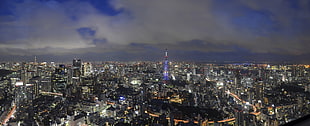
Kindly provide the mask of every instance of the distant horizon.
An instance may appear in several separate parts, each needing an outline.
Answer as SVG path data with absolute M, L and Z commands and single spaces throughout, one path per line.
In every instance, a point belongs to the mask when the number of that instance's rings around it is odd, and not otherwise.
M 169 62 L 183 62 L 208 64 L 282 64 L 289 65 L 298 64 L 302 64 L 306 65 L 310 64 L 310 62 L 303 62 L 285 61 L 236 61 L 238 60 L 234 61 L 230 60 L 231 61 L 219 60 L 203 60 L 205 61 L 199 60 L 182 60 L 168 59 Z M 50 62 L 71 64 L 74 58 L 75 59 L 81 59 L 82 62 L 89 62 L 93 63 L 106 62 L 163 62 L 164 60 L 164 58 L 163 58 L 159 60 L 103 60 L 105 59 L 99 60 L 93 60 L 85 59 L 78 57 L 72 57 L 71 59 L 59 60 L 56 58 L 57 59 L 53 59 L 47 58 L 49 59 L 44 58 L 42 59 L 38 58 L 37 61 L 37 63 L 47 62 L 50 63 Z M 25 62 L 29 63 L 30 62 L 34 62 L 34 57 L 24 57 L 22 58 L 16 58 L 16 60 L 0 60 L 0 63 L 11 62 Z
M 230 62 L 238 62 L 245 63 L 243 62 L 261 63 L 265 62 L 274 63 L 278 63 L 301 64 L 310 64 L 310 58 L 306 58 L 310 56 L 310 55 L 295 56 L 293 55 L 284 55 L 262 54 L 261 55 L 255 54 L 256 55 L 245 53 L 239 55 L 235 53 L 228 54 L 224 53 L 201 54 L 195 55 L 197 54 L 193 54 L 179 53 L 177 52 L 172 54 L 170 53 L 169 57 L 169 61 L 176 61 L 180 62 L 184 61 L 189 62 L 217 62 L 221 63 Z M 62 56 L 56 55 L 44 55 L 22 56 L 0 56 L 0 62 L 13 61 L 18 61 L 16 62 L 25 61 L 29 62 L 34 61 L 35 56 L 37 57 L 37 61 L 46 61 L 51 62 L 49 61 L 62 62 L 69 62 L 76 58 L 80 59 L 84 61 L 164 61 L 164 55 L 159 53 L 155 54 L 153 53 L 148 56 L 145 53 L 143 57 L 141 54 L 118 54 L 104 55 L 100 54 L 80 55 L 66 55 Z

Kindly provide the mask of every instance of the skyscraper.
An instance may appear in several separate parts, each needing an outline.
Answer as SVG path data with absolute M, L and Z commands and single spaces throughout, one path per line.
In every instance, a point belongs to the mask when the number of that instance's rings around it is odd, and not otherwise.
M 81 61 L 81 59 L 75 59 L 77 58 L 73 59 L 73 67 L 75 67 L 80 68 L 82 64 Z
M 73 59 L 73 64 L 72 68 L 73 72 L 72 77 L 77 78 L 79 78 L 81 74 L 81 68 L 82 64 L 80 59 Z
M 52 74 L 52 78 L 53 90 L 56 92 L 64 92 L 66 88 L 67 84 L 67 80 L 65 71 L 66 71 L 65 65 L 61 65 L 63 64 L 59 65 L 60 66 L 56 68 L 54 73 Z
M 84 71 L 82 73 L 84 77 L 90 76 L 92 72 L 92 70 L 93 68 L 91 63 L 90 62 L 87 62 L 83 63 L 82 69 L 83 67 L 82 71 Z

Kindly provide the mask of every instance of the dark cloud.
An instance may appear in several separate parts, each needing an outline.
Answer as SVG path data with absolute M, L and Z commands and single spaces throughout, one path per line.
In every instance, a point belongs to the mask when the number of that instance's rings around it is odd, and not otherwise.
M 77 31 L 81 36 L 82 38 L 87 40 L 92 39 L 93 39 L 93 38 L 95 35 L 96 31 L 93 29 L 86 27 L 81 27 L 83 28 L 78 28 Z
M 310 53 L 309 49 L 310 17 L 310 2 L 306 0 L 297 0 L 293 1 L 287 0 L 279 1 L 259 0 L 261 1 L 251 0 L 196 0 L 192 1 L 182 0 L 171 0 L 167 1 L 155 0 L 132 0 L 128 1 L 118 0 L 80 0 L 79 2 L 68 0 L 50 0 L 46 1 L 32 0 L 24 1 L 5 1 L 0 7 L 0 46 L 2 55 L 55 55 L 59 56 L 64 55 L 83 54 L 103 54 L 107 53 L 114 54 L 130 54 L 142 57 L 148 53 L 155 54 L 162 49 L 167 48 L 173 51 L 196 52 L 201 55 L 217 53 L 221 54 L 238 52 L 242 49 L 247 50 L 246 53 L 264 55 L 264 54 L 304 56 Z M 203 59 L 199 55 L 196 59 Z

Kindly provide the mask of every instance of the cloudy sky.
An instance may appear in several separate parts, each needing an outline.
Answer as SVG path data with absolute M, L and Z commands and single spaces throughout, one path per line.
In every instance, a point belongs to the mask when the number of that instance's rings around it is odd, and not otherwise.
M 258 61 L 310 63 L 310 0 L 304 0 L 1 0 L 0 5 L 0 61 L 17 60 L 32 60 L 35 55 L 39 60 L 54 61 L 70 61 L 73 57 L 91 61 L 122 60 L 126 61 L 139 60 L 148 60 L 159 61 L 163 59 L 163 51 L 167 48 L 169 52 L 169 58 L 173 61 Z

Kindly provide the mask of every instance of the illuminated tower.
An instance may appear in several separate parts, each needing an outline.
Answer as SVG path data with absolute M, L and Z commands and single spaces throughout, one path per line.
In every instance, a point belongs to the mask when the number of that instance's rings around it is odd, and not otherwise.
M 169 79 L 169 74 L 168 69 L 169 71 L 168 57 L 168 51 L 166 48 L 165 53 L 164 67 L 163 76 L 163 80 L 165 84 L 166 84 Z
M 37 64 L 37 57 L 35 55 L 34 60 L 34 64 Z

